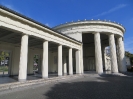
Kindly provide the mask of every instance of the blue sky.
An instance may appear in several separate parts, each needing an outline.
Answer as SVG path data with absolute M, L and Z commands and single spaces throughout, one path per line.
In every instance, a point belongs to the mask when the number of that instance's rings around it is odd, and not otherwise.
M 88 19 L 88 20 L 92 19 L 99 20 L 97 19 L 103 20 L 105 19 L 117 22 L 123 25 L 126 29 L 125 36 L 124 34 L 125 49 L 128 51 L 133 53 L 133 0 L 0 0 L 0 4 L 5 6 L 18 12 L 31 18 L 44 24 L 50 26 L 48 27 L 53 27 L 62 23 L 80 20 Z

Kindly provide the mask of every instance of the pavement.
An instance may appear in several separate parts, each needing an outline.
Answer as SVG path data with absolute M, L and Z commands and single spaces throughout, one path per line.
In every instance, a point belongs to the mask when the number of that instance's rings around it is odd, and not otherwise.
M 14 76 L 10 77 L 7 75 L 2 76 L 4 75 L 0 75 L 0 85 L 3 84 L 9 83 L 18 82 L 18 76 Z M 33 80 L 42 79 L 42 78 L 41 74 L 37 74 L 37 73 L 34 75 L 27 75 L 27 80 Z M 49 78 L 58 77 L 58 74 L 56 73 L 51 74 L 53 73 L 49 74 Z
M 123 74 L 104 74 L 100 75 L 96 74 L 84 74 L 83 76 L 77 77 L 73 77 L 65 79 L 57 80 L 59 81 L 54 81 L 51 83 L 40 84 L 32 85 L 31 86 L 18 88 L 6 91 L 0 92 L 0 99 L 133 99 L 133 73 L 127 73 Z

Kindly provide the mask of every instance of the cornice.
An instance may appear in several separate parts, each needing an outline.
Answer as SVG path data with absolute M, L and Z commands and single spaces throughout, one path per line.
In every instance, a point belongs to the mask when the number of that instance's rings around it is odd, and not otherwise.
M 52 28 L 56 30 L 60 29 L 71 26 L 75 26 L 78 25 L 76 26 L 81 25 L 89 25 L 87 26 L 92 25 L 102 25 L 114 27 L 119 29 L 124 33 L 125 32 L 125 28 L 121 25 L 120 24 L 109 21 L 95 20 L 85 20 L 83 21 L 71 22 L 59 25 L 58 25 Z

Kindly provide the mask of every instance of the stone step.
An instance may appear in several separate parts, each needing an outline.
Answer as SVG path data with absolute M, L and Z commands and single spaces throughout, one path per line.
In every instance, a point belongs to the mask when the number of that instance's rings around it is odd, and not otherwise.
M 74 74 L 76 75 L 70 75 L 58 77 L 49 78 L 45 79 L 30 80 L 28 80 L 24 82 L 16 82 L 4 84 L 0 85 L 0 93 L 2 91 L 11 90 L 17 88 L 29 86 L 39 84 L 49 84 L 53 82 L 58 82 L 64 80 L 75 79 L 79 77 L 88 76 L 85 74 L 80 75 Z

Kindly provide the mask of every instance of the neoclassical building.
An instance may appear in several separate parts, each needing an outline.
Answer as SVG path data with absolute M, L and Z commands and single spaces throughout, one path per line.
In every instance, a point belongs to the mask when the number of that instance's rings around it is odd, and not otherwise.
M 60 32 L 77 40 L 82 42 L 83 54 L 83 65 L 84 71 L 93 70 L 94 70 L 98 73 L 103 73 L 103 69 L 106 70 L 108 66 L 106 57 L 108 56 L 106 55 L 105 54 L 105 47 L 109 46 L 110 48 L 110 53 L 111 69 L 110 69 L 112 73 L 125 72 L 126 70 L 124 45 L 123 44 L 123 37 L 125 30 L 123 26 L 119 24 L 112 22 L 108 21 L 104 21 L 96 20 L 98 21 L 92 20 L 88 20 L 90 21 L 85 20 L 84 21 L 72 22 L 64 24 L 54 27 L 54 29 Z
M 82 74 L 86 71 L 95 71 L 100 74 L 105 70 L 107 70 L 107 66 L 105 51 L 105 47 L 110 46 L 111 72 L 114 73 L 122 72 L 126 72 L 125 58 L 124 53 L 123 37 L 125 30 L 123 26 L 119 24 L 107 21 L 93 20 L 87 20 L 67 23 L 65 24 L 59 25 L 53 28 L 51 28 L 38 22 L 16 12 L 0 5 L 0 51 L 3 51 L 9 53 L 8 60 L 8 75 L 18 75 L 18 81 L 25 81 L 27 78 L 27 74 L 34 74 L 35 62 L 35 56 L 37 56 L 36 61 L 37 59 L 37 70 L 39 74 L 41 74 L 42 78 L 48 78 L 50 73 L 57 73 L 58 76 L 77 74 Z

